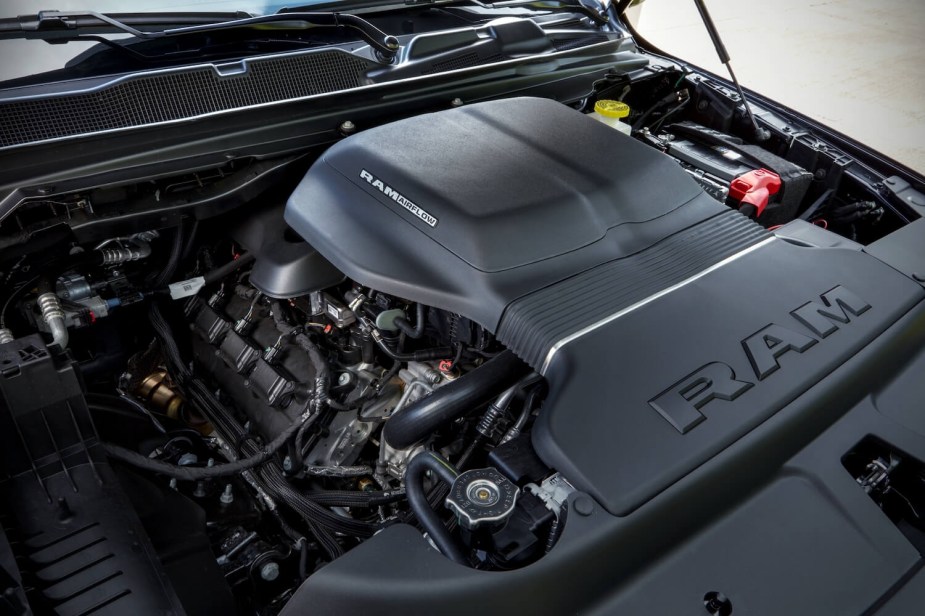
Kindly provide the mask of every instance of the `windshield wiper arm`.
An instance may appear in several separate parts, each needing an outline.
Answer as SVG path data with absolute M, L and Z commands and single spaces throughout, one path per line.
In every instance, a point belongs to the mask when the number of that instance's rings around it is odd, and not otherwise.
M 499 0 L 495 2 L 488 0 L 352 0 L 348 8 L 352 11 L 371 9 L 396 10 L 416 7 L 420 8 L 470 5 L 490 9 L 522 8 L 550 12 L 577 12 L 587 16 L 599 25 L 607 24 L 610 18 L 607 13 L 596 0 Z M 279 10 L 278 14 L 291 13 L 311 8 L 318 9 L 339 5 L 343 0 L 330 0 L 325 2 L 302 6 L 286 7 Z
M 37 14 L 12 18 L 0 19 L 0 39 L 23 38 L 37 38 L 51 41 L 57 39 L 66 40 L 89 30 L 95 33 L 124 32 L 141 39 L 155 39 L 274 23 L 283 28 L 298 30 L 313 27 L 347 28 L 357 31 L 363 40 L 379 52 L 389 58 L 394 57 L 400 46 L 396 37 L 387 34 L 368 21 L 355 15 L 333 12 L 297 12 L 256 16 L 251 16 L 245 13 L 223 14 L 213 14 L 209 22 L 206 14 L 183 14 L 149 13 L 121 15 L 82 11 L 78 12 L 41 11 Z M 178 27 L 152 31 L 143 31 L 135 27 L 173 25 L 177 23 L 190 24 Z

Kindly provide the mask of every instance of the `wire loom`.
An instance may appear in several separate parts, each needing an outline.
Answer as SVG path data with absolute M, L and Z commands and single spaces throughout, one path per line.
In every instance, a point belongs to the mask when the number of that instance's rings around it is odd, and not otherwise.
M 315 413 L 293 424 L 264 448 L 250 439 L 243 440 L 241 447 L 243 458 L 212 467 L 184 468 L 162 461 L 150 459 L 138 453 L 110 444 L 106 444 L 107 454 L 144 469 L 185 480 L 195 480 L 250 472 L 250 478 L 272 498 L 286 505 L 304 520 L 309 531 L 332 559 L 343 554 L 343 548 L 335 538 L 336 533 L 365 539 L 371 536 L 383 526 L 345 517 L 331 511 L 308 495 L 301 493 L 285 480 L 282 468 L 273 456 L 303 427 L 310 424 L 319 415 Z M 170 328 L 156 303 L 152 303 L 149 316 L 170 368 L 191 402 L 209 418 L 220 437 L 227 443 L 239 442 L 246 432 L 215 398 L 204 383 L 189 371 L 184 364 Z M 405 495 L 402 491 L 361 493 L 326 493 L 320 500 L 328 506 L 376 506 L 402 499 Z M 292 536 L 297 543 L 302 537 Z M 289 527 L 281 520 L 284 530 Z

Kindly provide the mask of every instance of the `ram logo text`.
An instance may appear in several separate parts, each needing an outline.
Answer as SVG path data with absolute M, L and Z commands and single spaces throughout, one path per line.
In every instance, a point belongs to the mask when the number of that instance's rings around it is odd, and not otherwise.
M 871 305 L 843 286 L 838 286 L 819 296 L 819 301 L 810 301 L 789 312 L 794 322 L 789 325 L 798 327 L 802 331 L 774 323 L 770 323 L 742 341 L 742 348 L 754 374 L 754 382 L 738 376 L 730 364 L 718 361 L 707 363 L 685 377 L 649 401 L 649 405 L 683 435 L 706 419 L 702 408 L 714 400 L 732 401 L 781 369 L 779 359 L 788 353 L 803 354 L 871 308 Z
M 360 171 L 359 177 L 378 190 L 431 227 L 435 227 L 439 220 L 395 190 L 390 186 L 364 169 Z

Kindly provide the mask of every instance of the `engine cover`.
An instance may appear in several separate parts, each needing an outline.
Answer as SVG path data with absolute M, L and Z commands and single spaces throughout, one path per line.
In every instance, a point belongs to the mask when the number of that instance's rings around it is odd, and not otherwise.
M 819 382 L 872 341 L 923 298 L 922 288 L 894 269 L 858 250 L 796 246 L 780 239 L 772 239 L 741 252 L 667 292 L 654 295 L 643 304 L 615 313 L 576 335 L 560 341 L 545 368 L 550 392 L 533 432 L 533 443 L 541 457 L 591 494 L 613 515 L 627 515 L 762 423 Z
M 503 325 L 506 309 L 515 300 L 604 263 L 629 259 L 677 234 L 730 212 L 712 199 L 668 157 L 557 102 L 545 99 L 521 98 L 482 103 L 407 119 L 359 133 L 331 147 L 311 168 L 286 205 L 285 219 L 301 236 L 348 277 L 381 291 L 460 314 L 495 332 L 528 362 L 542 363 L 542 331 L 521 328 L 519 321 Z M 732 253 L 760 238 L 760 229 L 739 216 L 735 219 L 695 230 L 685 263 L 663 264 L 655 285 L 669 284 Z M 561 322 L 547 324 L 554 329 L 594 319 L 596 314 L 561 314 Z M 653 286 L 641 278 L 627 281 L 627 290 Z M 634 259 L 631 271 L 645 265 Z
M 559 103 L 536 99 L 513 99 L 475 105 L 398 122 L 351 137 L 331 148 L 309 172 L 286 206 L 287 222 L 349 277 L 380 290 L 457 312 L 480 323 L 547 378 L 550 392 L 531 436 L 541 458 L 615 515 L 627 515 L 760 424 L 846 361 L 923 298 L 921 287 L 889 266 L 861 252 L 859 246 L 835 248 L 783 241 L 706 195 L 672 159 Z
M 921 557 L 842 465 L 843 456 L 872 434 L 921 458 L 925 449 L 921 405 L 925 301 L 922 220 L 866 248 L 807 223 L 791 223 L 773 235 L 708 197 L 669 158 L 554 102 L 510 99 L 402 121 L 344 140 L 315 165 L 288 204 L 287 220 L 329 260 L 364 284 L 461 313 L 496 331 L 498 338 L 546 376 L 549 392 L 530 435 L 542 460 L 574 486 L 563 536 L 550 553 L 529 567 L 496 575 L 458 566 L 443 558 L 406 525 L 393 525 L 307 580 L 284 613 L 295 614 L 310 607 L 331 612 L 411 612 L 682 613 L 700 610 L 716 592 L 731 593 L 737 613 L 824 612 L 850 613 L 877 601 L 913 572 Z

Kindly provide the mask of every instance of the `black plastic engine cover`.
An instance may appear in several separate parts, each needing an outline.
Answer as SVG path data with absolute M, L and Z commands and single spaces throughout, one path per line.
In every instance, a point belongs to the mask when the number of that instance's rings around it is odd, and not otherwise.
M 458 313 L 496 332 L 506 307 L 514 300 L 596 266 L 636 254 L 677 233 L 728 210 L 709 197 L 670 158 L 562 104 L 545 99 L 521 98 L 482 103 L 407 119 L 365 131 L 334 145 L 315 163 L 288 202 L 284 216 L 291 227 L 348 277 L 375 289 Z M 687 255 L 699 267 L 705 262 L 701 255 Z M 708 251 L 716 244 L 693 243 Z
M 593 496 L 613 515 L 626 515 L 769 418 L 872 341 L 923 298 L 922 287 L 890 267 L 858 250 L 808 248 L 773 239 L 742 252 L 726 263 L 633 310 L 607 318 L 573 338 L 564 340 L 548 360 L 546 372 L 550 392 L 533 431 L 533 442 L 543 460 Z
M 925 460 L 925 420 L 921 401 L 925 395 L 925 289 L 898 269 L 925 271 L 925 248 L 919 223 L 917 233 L 896 234 L 869 247 L 814 247 L 774 238 L 753 246 L 677 286 L 646 299 L 557 347 L 547 366 L 550 393 L 533 430 L 534 442 L 545 462 L 575 484 L 562 537 L 549 554 L 525 568 L 501 573 L 464 568 L 441 556 L 412 526 L 394 525 L 309 578 L 283 612 L 287 616 L 309 609 L 348 614 L 471 613 L 704 614 L 707 598 L 722 593 L 736 614 L 820 614 L 919 613 L 925 592 L 922 553 L 863 489 L 842 463 L 845 455 L 871 436 L 920 461 Z
M 498 338 L 546 376 L 550 391 L 530 435 L 543 462 L 574 484 L 563 536 L 550 554 L 521 570 L 493 573 L 461 567 L 442 557 L 409 525 L 392 526 L 309 578 L 283 613 L 295 614 L 309 607 L 335 613 L 536 613 L 653 614 L 704 613 L 708 598 L 726 595 L 735 614 L 870 613 L 921 568 L 921 554 L 841 464 L 845 454 L 870 435 L 925 461 L 925 425 L 921 413 L 925 304 L 920 272 L 925 271 L 921 222 L 864 249 L 823 230 L 782 229 L 777 238 L 706 197 L 671 160 L 555 103 L 514 99 L 420 117 L 346 139 L 315 165 L 289 203 L 286 219 L 337 267 L 367 285 L 462 313 L 495 330 Z M 925 586 L 921 573 L 896 598 L 897 614 L 919 609 Z

